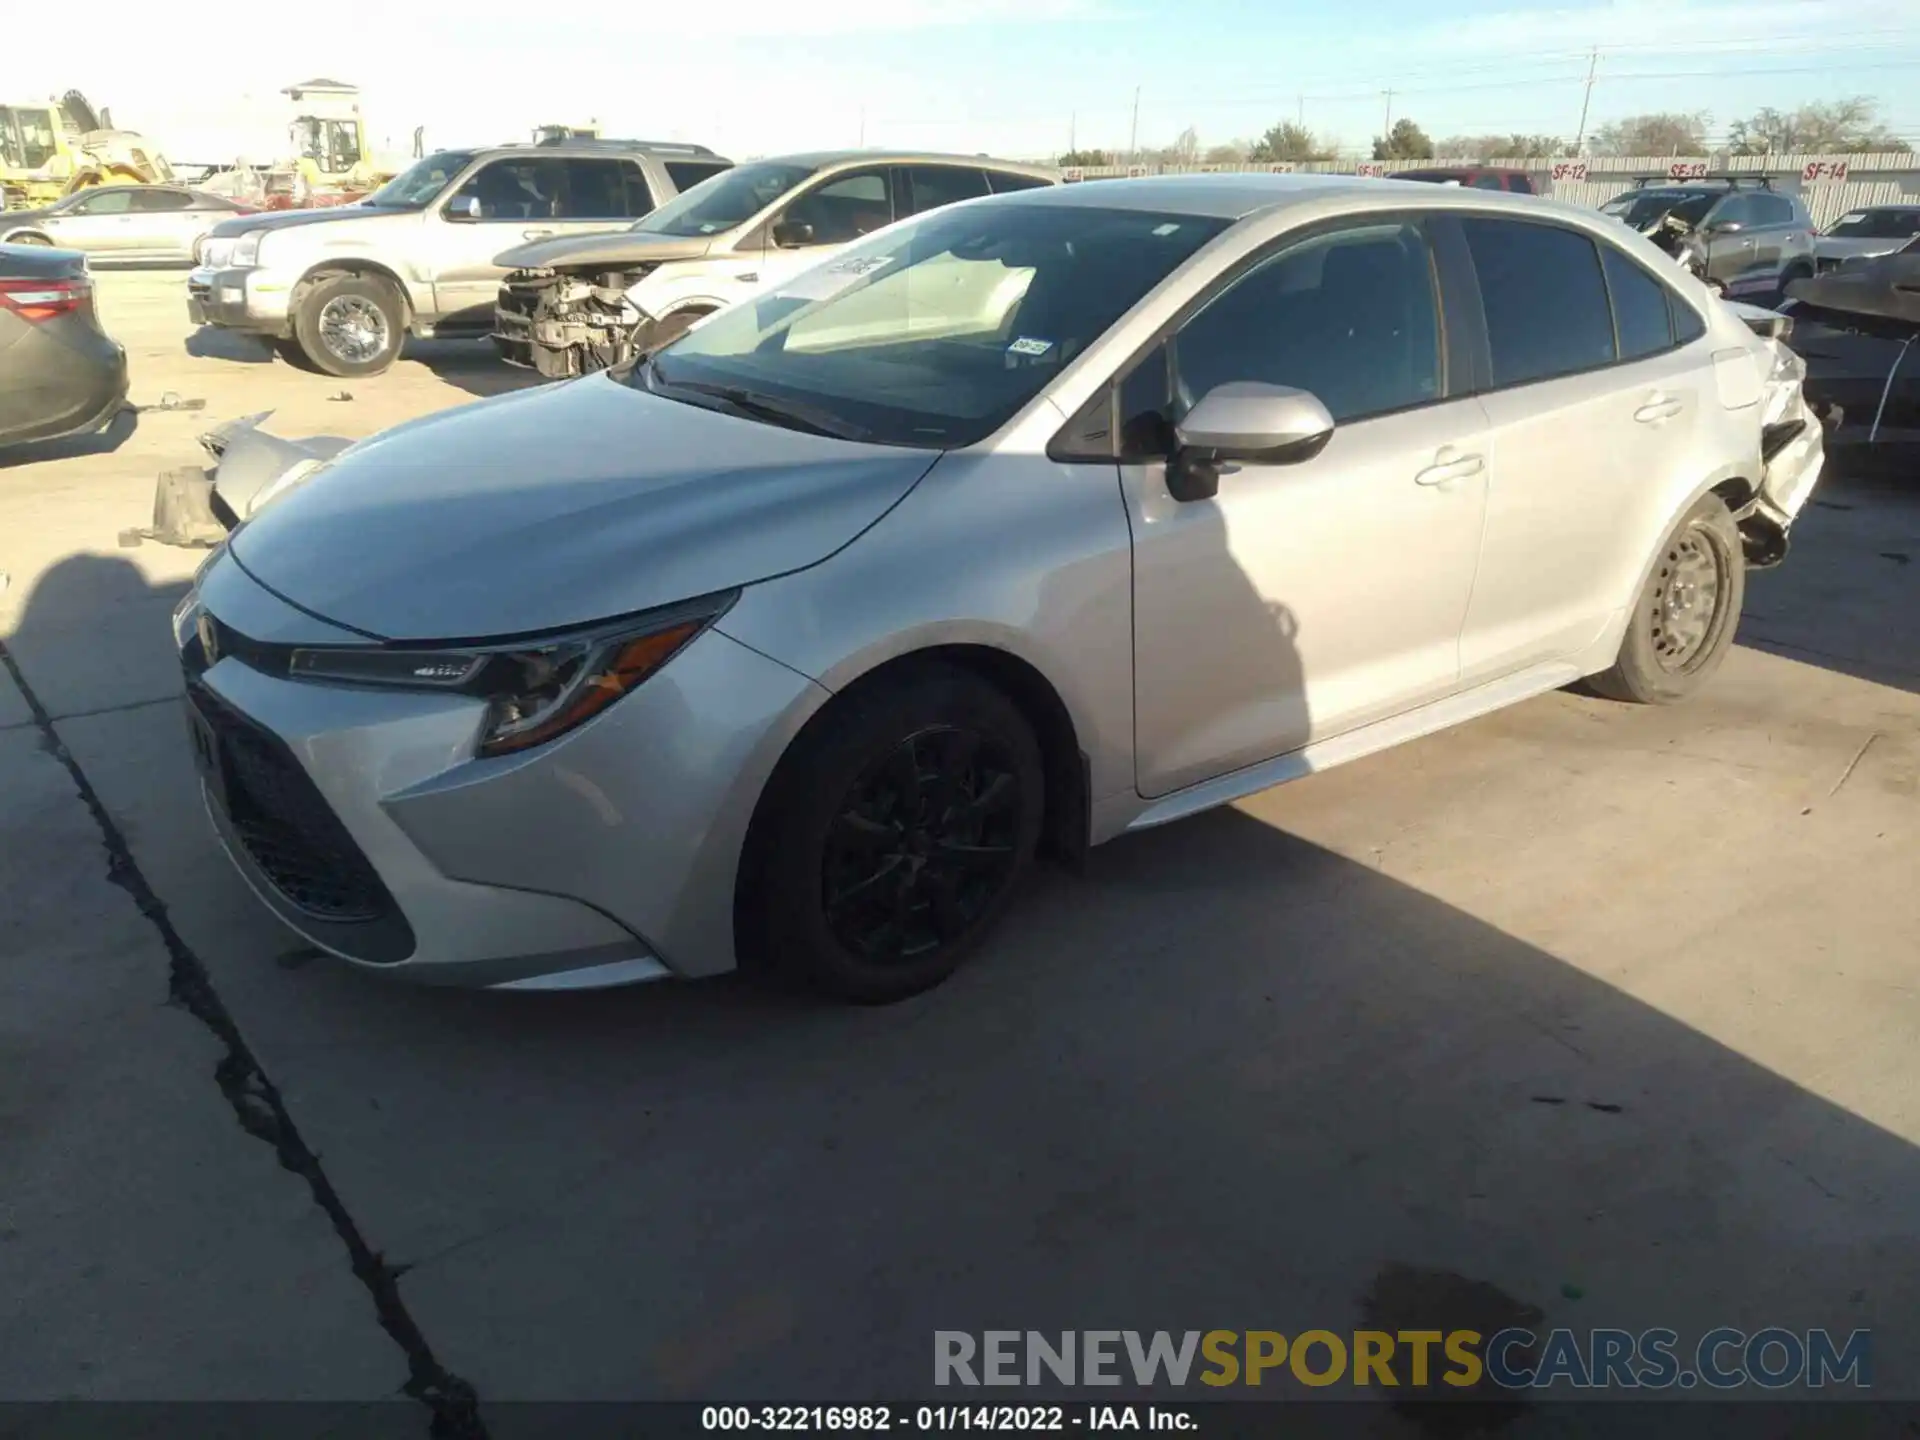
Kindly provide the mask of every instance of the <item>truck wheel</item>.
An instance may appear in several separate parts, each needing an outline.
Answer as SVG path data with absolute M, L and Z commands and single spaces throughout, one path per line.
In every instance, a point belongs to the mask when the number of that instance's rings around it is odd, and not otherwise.
M 1703 686 L 1731 649 L 1743 603 L 1745 574 L 1742 538 L 1723 499 L 1711 492 L 1699 500 L 1664 541 L 1631 612 L 1616 665 L 1586 682 L 1594 692 L 1614 700 L 1645 704 L 1672 704 L 1688 698 Z
M 310 288 L 294 316 L 295 337 L 309 362 L 324 373 L 338 377 L 355 378 L 381 373 L 396 360 L 405 337 L 405 305 L 391 284 L 375 277 L 347 275 L 328 278 Z

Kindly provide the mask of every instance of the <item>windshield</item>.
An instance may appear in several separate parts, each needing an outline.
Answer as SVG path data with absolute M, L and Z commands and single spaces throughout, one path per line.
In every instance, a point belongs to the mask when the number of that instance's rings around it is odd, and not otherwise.
M 1823 233 L 1836 238 L 1875 239 L 1903 239 L 1920 233 L 1920 209 L 1885 208 L 1850 212 L 1837 220 Z
M 632 231 L 686 238 L 712 235 L 731 229 L 755 215 L 814 173 L 813 169 L 798 165 L 768 162 L 738 166 L 714 176 L 679 194 L 634 225 Z
M 699 404 L 703 394 L 776 423 L 779 410 L 809 428 L 887 444 L 945 449 L 970 445 L 996 430 L 1175 268 L 1228 225 L 1227 220 L 1089 207 L 988 201 L 928 215 L 844 252 L 761 296 L 740 302 L 692 330 L 626 377 L 627 383 Z
M 441 194 L 452 180 L 473 159 L 473 153 L 447 151 L 426 156 L 365 198 L 361 204 L 390 208 L 421 209 Z
M 1670 213 L 1676 218 L 1690 225 L 1698 225 L 1719 198 L 1721 193 L 1677 190 L 1644 190 L 1628 192 L 1602 205 L 1603 213 L 1619 218 L 1636 230 L 1643 230 Z

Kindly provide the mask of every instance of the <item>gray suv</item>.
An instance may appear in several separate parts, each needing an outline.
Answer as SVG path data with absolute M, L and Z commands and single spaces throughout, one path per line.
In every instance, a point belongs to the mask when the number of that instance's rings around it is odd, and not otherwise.
M 1815 272 L 1813 224 L 1800 199 L 1776 192 L 1759 176 L 1682 182 L 1647 180 L 1603 205 L 1601 210 L 1649 237 L 1715 291 L 1723 296 L 1770 295 Z
M 240 217 L 216 226 L 202 246 L 201 263 L 189 276 L 189 318 L 196 323 L 259 335 L 273 341 L 283 357 L 337 376 L 354 377 L 383 372 L 397 357 L 406 335 L 479 338 L 491 331 L 496 291 L 505 271 L 493 259 L 501 251 L 536 240 L 565 238 L 624 228 L 685 190 L 729 168 L 731 163 L 703 146 L 570 139 L 559 143 L 444 151 L 428 155 L 363 200 L 350 205 Z

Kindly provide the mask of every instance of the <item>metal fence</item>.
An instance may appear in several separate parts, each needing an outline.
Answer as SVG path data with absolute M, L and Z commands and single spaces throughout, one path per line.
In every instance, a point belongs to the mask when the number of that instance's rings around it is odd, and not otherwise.
M 1679 180 L 1705 173 L 1735 173 L 1767 177 L 1781 193 L 1799 195 L 1819 229 L 1851 210 L 1873 204 L 1920 203 L 1920 156 L 1910 153 L 1859 155 L 1730 155 L 1721 153 L 1706 156 L 1592 157 L 1581 160 L 1531 158 L 1479 160 L 1470 157 L 1384 163 L 1343 160 L 1298 163 L 1158 164 L 1060 169 L 1063 180 L 1075 181 L 1157 174 L 1266 172 L 1391 175 L 1394 170 L 1473 167 L 1526 171 L 1541 194 L 1570 203 L 1596 207 L 1631 186 L 1640 176 L 1666 176 Z

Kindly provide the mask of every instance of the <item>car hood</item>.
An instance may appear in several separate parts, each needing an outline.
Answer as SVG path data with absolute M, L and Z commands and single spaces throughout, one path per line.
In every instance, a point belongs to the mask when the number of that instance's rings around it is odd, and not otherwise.
M 517 246 L 495 256 L 494 264 L 512 270 L 555 269 L 578 265 L 593 266 L 629 266 L 697 258 L 709 252 L 714 236 L 680 237 L 618 231 L 606 234 L 549 238 Z
M 1862 264 L 1845 266 L 1815 278 L 1798 280 L 1787 287 L 1787 294 L 1797 302 L 1851 318 L 1856 323 L 1899 336 L 1920 333 L 1920 253 L 1901 252 L 1868 259 Z
M 939 457 L 926 451 L 856 443 L 774 427 L 639 392 L 604 374 L 507 395 L 406 423 L 351 448 L 233 532 L 231 554 L 257 581 L 314 615 L 382 639 L 444 641 L 488 638 L 564 629 L 758 581 L 815 564 L 854 539 L 908 493 Z
M 208 232 L 212 236 L 226 238 L 253 232 L 289 229 L 322 223 L 361 220 L 384 215 L 410 215 L 420 213 L 416 211 L 348 204 L 307 210 L 262 211 L 221 221 Z
M 0 228 L 10 229 L 15 227 L 39 222 L 49 218 L 57 218 L 50 207 L 43 206 L 38 208 L 9 210 L 0 213 Z
M 1838 259 L 1851 257 L 1883 255 L 1899 251 L 1908 241 L 1902 238 L 1883 238 L 1816 236 L 1815 251 L 1821 257 Z

